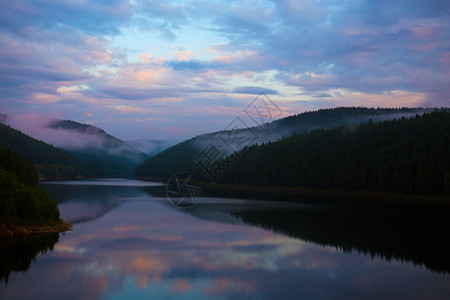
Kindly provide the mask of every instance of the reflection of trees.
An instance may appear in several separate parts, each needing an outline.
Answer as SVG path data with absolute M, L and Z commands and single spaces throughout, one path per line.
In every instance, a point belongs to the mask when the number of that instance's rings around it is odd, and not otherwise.
M 44 184 L 43 187 L 53 199 L 55 199 L 58 204 L 74 205 L 75 204 L 82 204 L 86 206 L 84 210 L 78 211 L 76 216 L 62 216 L 66 221 L 74 225 L 95 220 L 120 206 L 123 202 L 117 199 L 136 195 L 140 191 L 135 187 L 88 185 L 52 184 Z
M 214 220 L 222 222 L 239 223 L 239 219 L 246 224 L 259 227 L 289 236 L 321 245 L 334 247 L 346 253 L 355 250 L 366 255 L 381 257 L 388 261 L 394 260 L 409 261 L 437 272 L 450 273 L 450 208 L 423 204 L 383 202 L 334 198 L 330 197 L 288 195 L 209 190 L 208 195 L 216 197 L 229 197 L 255 199 L 262 199 L 274 201 L 293 200 L 297 203 L 302 202 L 310 205 L 296 208 L 292 206 L 272 205 L 267 202 L 260 202 L 254 205 L 249 204 L 245 205 L 234 206 L 222 201 L 222 205 L 205 203 L 200 199 L 199 206 L 189 210 L 180 210 L 203 219 Z M 235 218 L 228 218 L 222 217 L 225 213 Z
M 0 245 L 0 282 L 4 280 L 6 286 L 11 272 L 26 271 L 30 268 L 31 263 L 34 262 L 39 253 L 45 253 L 48 251 L 52 251 L 54 246 L 59 241 L 59 233 L 49 235 L 26 238 L 27 239 L 13 239 Z
M 393 260 L 410 261 L 417 265 L 424 266 L 431 270 L 445 273 L 450 272 L 450 216 L 448 208 L 442 208 L 411 204 L 373 203 L 361 202 L 351 204 L 337 205 L 314 209 L 295 209 L 247 210 L 230 213 L 240 218 L 247 224 L 260 227 L 290 236 L 322 245 L 334 247 L 344 252 L 357 251 L 373 257 L 377 256 L 389 261 Z
M 121 197 L 124 197 L 136 194 L 137 188 L 133 187 L 115 186 L 89 185 L 51 184 L 43 184 L 43 187 L 48 194 L 59 204 L 71 201 L 86 202 L 90 203 L 93 202 L 104 202 L 114 200 Z
M 124 186 L 102 185 L 64 184 L 42 184 L 45 190 L 59 205 L 63 204 L 71 207 L 80 204 L 77 208 L 76 215 L 62 216 L 64 220 L 74 225 L 95 220 L 101 217 L 107 213 L 117 208 L 124 203 L 123 199 L 138 197 L 145 193 L 153 197 L 166 197 L 166 186 Z M 81 205 L 86 206 L 79 210 Z

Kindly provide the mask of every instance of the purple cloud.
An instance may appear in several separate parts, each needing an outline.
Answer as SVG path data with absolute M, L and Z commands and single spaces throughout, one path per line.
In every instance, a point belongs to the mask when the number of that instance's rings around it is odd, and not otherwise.
M 178 2 L 116 0 L 91 2 L 75 1 L 37 0 L 33 1 L 3 1 L 0 5 L 0 110 L 6 113 L 55 113 L 64 118 L 86 121 L 86 116 L 92 116 L 95 125 L 108 127 L 111 132 L 125 134 L 126 129 L 113 125 L 118 116 L 123 116 L 122 123 L 152 119 L 151 127 L 160 122 L 159 130 L 172 127 L 165 112 L 178 111 L 176 124 L 192 133 L 205 129 L 193 120 L 221 120 L 210 127 L 220 129 L 224 115 L 238 115 L 237 108 L 246 106 L 252 95 L 263 91 L 280 101 L 291 101 L 286 107 L 289 112 L 300 112 L 306 107 L 318 107 L 341 105 L 418 106 L 449 106 L 450 42 L 449 2 L 440 0 L 322 1 L 228 1 L 223 3 L 206 1 Z M 147 35 L 148 41 L 129 39 L 119 44 L 114 39 L 136 32 Z M 174 49 L 184 49 L 191 54 L 185 58 L 173 55 Z M 143 55 L 142 60 L 134 61 L 131 57 Z M 295 102 L 304 100 L 312 103 Z
M 240 94 L 248 94 L 257 95 L 261 93 L 262 92 L 268 95 L 279 95 L 279 92 L 275 90 L 262 87 L 252 86 L 246 86 L 244 87 L 238 87 L 233 89 L 233 93 Z

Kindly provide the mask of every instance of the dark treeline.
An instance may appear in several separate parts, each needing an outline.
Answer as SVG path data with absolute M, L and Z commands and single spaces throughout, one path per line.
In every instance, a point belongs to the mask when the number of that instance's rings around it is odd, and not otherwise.
M 136 167 L 134 172 L 134 176 L 139 177 L 153 177 L 168 178 L 179 172 L 186 171 L 191 171 L 194 167 L 195 164 L 193 159 L 199 152 L 197 148 L 193 146 L 194 142 L 194 139 L 190 139 L 174 146 L 152 157 Z
M 450 273 L 450 208 L 418 203 L 402 203 L 378 201 L 369 201 L 337 197 L 303 196 L 297 196 L 278 194 L 274 194 L 265 198 L 268 202 L 261 201 L 257 206 L 248 205 L 244 203 L 208 202 L 202 202 L 189 209 L 179 211 L 206 220 L 218 220 L 232 224 L 238 224 L 242 221 L 246 224 L 326 247 L 333 247 L 344 252 L 356 252 L 390 261 L 410 262 L 437 272 Z M 289 205 L 284 201 L 290 198 L 296 202 Z M 261 200 L 261 195 L 257 192 L 253 198 Z M 284 202 L 278 206 L 275 202 Z
M 353 251 L 374 257 L 379 257 L 387 261 L 411 262 L 437 272 L 450 273 L 450 208 L 422 203 L 391 202 L 383 201 L 368 201 L 344 197 L 328 197 L 313 195 L 297 195 L 278 193 L 256 192 L 244 192 L 233 190 L 227 190 L 224 197 L 224 191 L 206 187 L 198 204 L 188 209 L 182 209 L 177 211 L 205 220 L 233 224 L 243 223 L 298 239 L 347 252 Z M 150 197 L 166 197 L 165 187 L 152 186 L 144 190 Z M 250 199 L 257 200 L 257 205 L 250 204 L 239 199 Z M 209 201 L 208 198 L 231 198 L 223 201 Z M 169 202 L 162 202 L 169 207 L 174 208 Z
M 410 118 L 354 125 L 344 125 L 328 129 L 318 129 L 305 134 L 300 134 L 271 143 L 252 146 L 234 154 L 230 159 L 234 162 L 220 179 L 220 183 L 231 183 L 236 184 L 293 186 L 324 189 L 357 190 L 411 194 L 449 194 L 450 185 L 450 113 L 445 109 Z
M 54 147 L 41 141 L 35 139 L 25 134 L 6 125 L 0 124 L 0 148 L 9 149 L 14 152 L 17 153 L 37 166 L 39 171 L 43 177 L 73 177 L 86 174 L 86 168 L 74 155 L 65 150 Z
M 135 168 L 138 163 L 134 162 L 129 159 L 134 154 L 112 155 L 108 155 L 108 149 L 113 149 L 113 147 L 109 148 L 106 145 L 104 150 L 96 149 L 91 149 L 75 150 L 71 151 L 83 164 L 85 167 L 85 174 L 91 176 L 132 176 Z M 141 158 L 137 161 L 141 162 L 146 158 Z M 135 155 L 138 157 L 141 155 Z
M 0 222 L 3 222 L 17 225 L 40 224 L 51 224 L 59 220 L 59 211 L 55 201 L 51 199 L 45 191 L 37 185 L 37 175 L 33 165 L 23 159 L 18 155 L 8 150 L 0 150 Z

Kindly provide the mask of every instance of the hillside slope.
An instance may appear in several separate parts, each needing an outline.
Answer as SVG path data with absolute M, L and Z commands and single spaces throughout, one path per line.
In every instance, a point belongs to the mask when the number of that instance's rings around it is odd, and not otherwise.
M 83 162 L 87 165 L 88 173 L 98 175 L 131 175 L 136 165 L 146 160 L 148 156 L 136 148 L 117 138 L 107 133 L 103 130 L 94 126 L 67 120 L 54 120 L 46 125 L 48 129 L 52 129 L 57 132 L 61 131 L 67 135 L 73 137 L 73 140 L 69 142 L 61 141 L 59 145 L 67 149 L 78 157 Z
M 86 174 L 86 169 L 78 159 L 72 154 L 65 150 L 60 149 L 41 141 L 35 139 L 21 132 L 6 125 L 0 124 L 0 148 L 9 149 L 13 152 L 20 154 L 22 157 L 36 165 L 41 176 L 48 178 L 61 177 L 72 177 L 84 175 Z
M 142 139 L 138 140 L 127 140 L 126 143 L 135 148 L 148 155 L 149 157 L 157 154 L 163 151 L 173 145 L 174 143 L 167 141 L 161 140 Z
M 406 118 L 375 123 L 371 122 L 355 126 L 346 125 L 327 129 L 318 129 L 305 134 L 300 134 L 268 144 L 251 146 L 233 155 L 230 159 L 233 163 L 218 181 L 222 183 L 267 186 L 291 186 L 322 189 L 355 190 L 424 195 L 450 195 L 450 113 L 447 109 Z
M 130 176 L 136 166 L 146 160 L 148 156 L 140 150 L 94 126 L 68 120 L 52 119 L 40 116 L 30 115 L 1 115 L 0 122 L 17 129 L 36 139 L 66 150 L 75 155 L 85 166 L 85 175 L 94 176 Z
M 271 142 L 296 134 L 303 133 L 320 128 L 329 128 L 337 125 L 366 123 L 370 120 L 379 121 L 419 114 L 432 109 L 416 108 L 391 109 L 352 107 L 342 107 L 333 109 L 324 109 L 291 116 L 256 127 L 227 131 L 222 131 L 198 136 L 178 144 L 152 157 L 137 167 L 134 173 L 136 177 L 149 177 L 168 178 L 179 172 L 192 172 L 196 165 L 196 159 L 207 160 L 204 154 L 211 155 L 214 151 L 219 155 L 215 159 L 229 155 L 247 146 Z

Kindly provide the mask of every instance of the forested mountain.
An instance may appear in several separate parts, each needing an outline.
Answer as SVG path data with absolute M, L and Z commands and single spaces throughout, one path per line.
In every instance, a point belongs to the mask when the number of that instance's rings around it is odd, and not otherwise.
M 387 120 L 404 116 L 413 116 L 417 113 L 421 114 L 432 109 L 416 108 L 409 108 L 393 109 L 385 108 L 342 107 L 331 109 L 324 109 L 291 116 L 257 127 L 212 133 L 198 136 L 178 144 L 150 158 L 135 169 L 135 177 L 156 177 L 167 178 L 179 172 L 185 171 L 192 172 L 195 168 L 196 160 L 204 158 L 203 152 L 210 154 L 215 151 L 217 155 L 223 157 L 250 145 L 272 142 L 283 138 L 321 128 L 328 128 L 344 124 L 355 124 L 366 123 L 370 120 L 377 121 Z
M 271 143 L 251 146 L 240 151 L 228 158 L 232 162 L 230 167 L 219 180 L 220 183 L 228 183 L 250 185 L 266 185 L 293 186 L 324 189 L 357 190 L 411 194 L 450 194 L 450 113 L 447 109 L 423 114 L 414 117 L 355 125 L 342 125 L 327 129 L 317 129 L 305 134 L 299 134 Z
M 81 161 L 87 165 L 88 173 L 94 175 L 131 175 L 137 165 L 147 159 L 147 155 L 134 147 L 119 139 L 94 126 L 84 124 L 67 120 L 55 120 L 47 124 L 47 128 L 53 129 L 57 131 L 62 130 L 64 134 L 74 138 L 68 142 L 61 141 L 59 145 L 64 148 L 75 154 Z
M 21 132 L 6 125 L 0 124 L 0 148 L 7 149 L 19 154 L 26 159 L 36 165 L 42 176 L 47 178 L 60 177 L 71 177 L 83 175 L 86 175 L 86 169 L 78 159 L 72 154 L 65 150 L 57 148 L 24 134 Z
M 132 174 L 136 165 L 146 160 L 148 156 L 136 148 L 96 127 L 89 125 L 67 120 L 48 119 L 31 116 L 27 119 L 23 116 L 16 116 L 2 115 L 3 117 L 0 121 L 24 132 L 31 136 L 44 142 L 66 150 L 75 155 L 77 159 L 77 164 L 83 163 L 83 175 L 96 176 L 113 176 L 111 175 L 126 176 Z M 39 164 L 35 158 L 22 154 L 31 161 Z M 35 150 L 26 148 L 26 152 L 36 151 Z M 48 156 L 53 156 L 49 152 Z
M 186 171 L 192 171 L 194 166 L 194 157 L 201 151 L 196 147 L 194 146 L 195 142 L 195 138 L 188 140 L 171 147 L 160 153 L 150 158 L 141 164 L 137 166 L 134 172 L 134 177 L 158 177 L 167 178 L 179 172 Z

